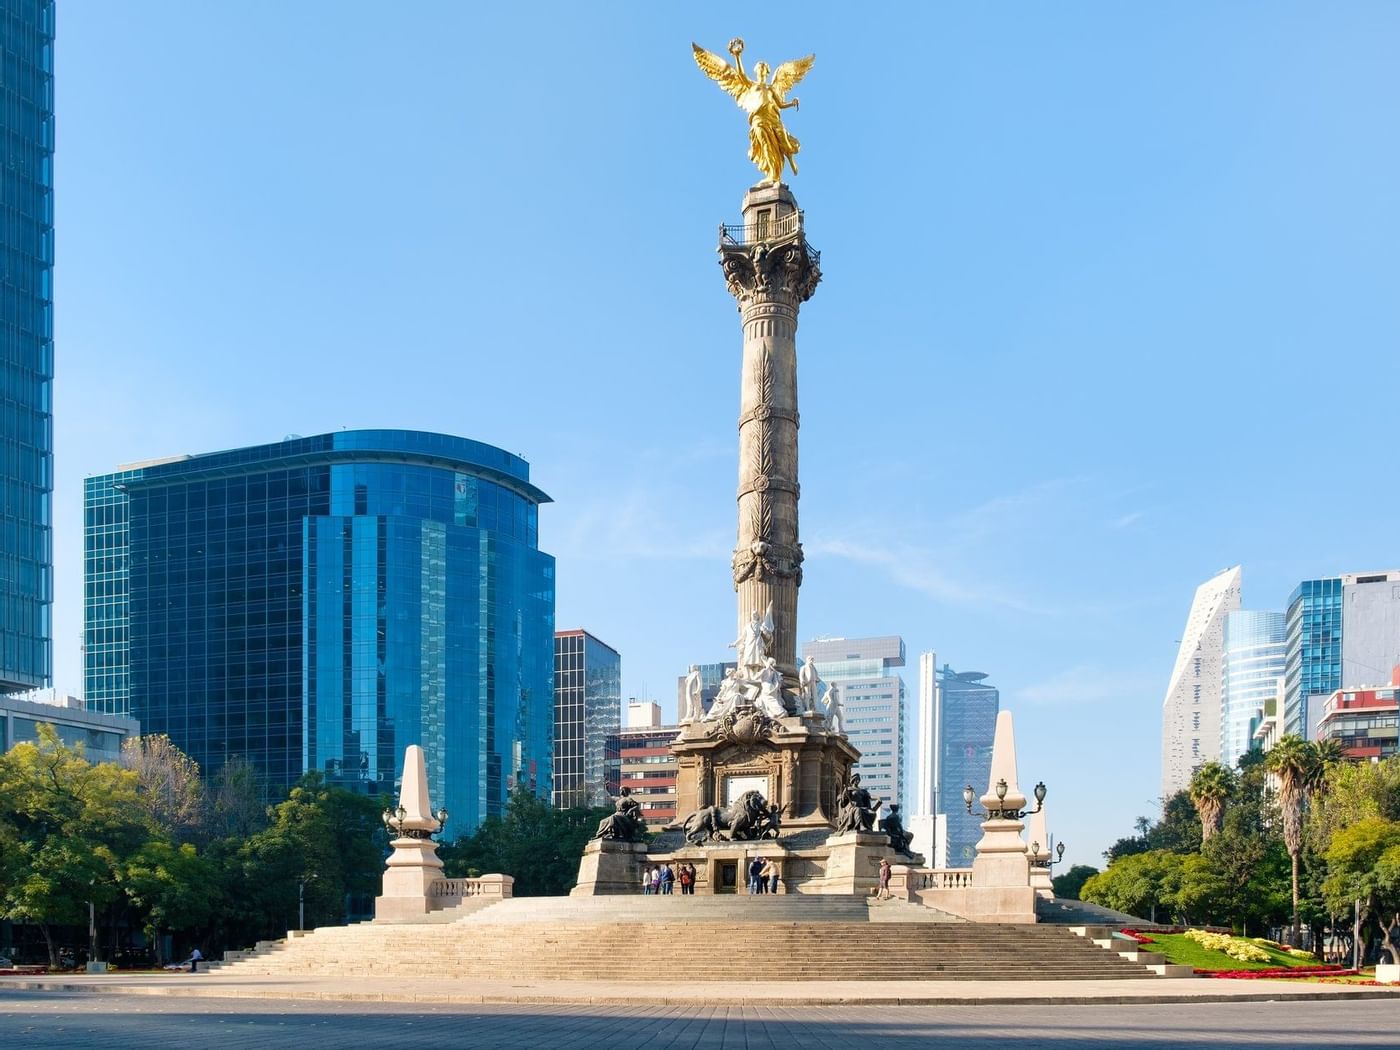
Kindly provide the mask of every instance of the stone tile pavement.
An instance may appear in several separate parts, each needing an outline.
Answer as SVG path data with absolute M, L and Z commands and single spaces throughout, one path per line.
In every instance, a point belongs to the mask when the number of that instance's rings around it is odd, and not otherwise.
M 954 1005 L 1068 1003 L 1143 1003 L 1391 998 L 1400 1009 L 1400 990 L 1294 981 L 1234 981 L 1199 979 L 1066 980 L 1054 981 L 952 981 L 696 982 L 642 979 L 640 971 L 608 980 L 557 981 L 349 977 L 236 974 L 168 974 L 60 975 L 29 978 L 0 977 L 0 989 L 100 993 L 148 996 L 425 1002 L 456 1003 L 563 1003 L 617 1006 L 639 1005 L 696 1006 L 718 1002 L 780 1004 L 785 1006 L 872 1005 Z
M 178 1048 L 338 1050 L 409 1046 L 589 1050 L 774 1050 L 796 1046 L 808 1050 L 951 1048 L 966 1050 L 1103 1050 L 1196 1047 L 1228 1050 L 1263 1047 L 1322 1048 L 1395 1046 L 1400 1014 L 1398 1000 L 1199 1003 L 1186 1010 L 1177 1005 L 901 1006 L 706 1006 L 398 1003 L 152 996 L 0 990 L 0 1046 L 37 1050 L 139 1047 L 143 1050 Z

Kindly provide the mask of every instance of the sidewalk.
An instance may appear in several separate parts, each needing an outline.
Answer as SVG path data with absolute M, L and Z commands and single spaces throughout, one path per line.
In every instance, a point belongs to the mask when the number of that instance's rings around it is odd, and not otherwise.
M 686 1006 L 741 1003 L 792 1006 L 841 1005 L 975 1005 L 1251 1002 L 1287 1000 L 1400 999 L 1400 988 L 1318 984 L 1299 981 L 1159 979 L 1073 981 L 876 981 L 808 983 L 786 982 L 670 982 L 618 980 L 549 982 L 442 979 L 300 977 L 171 973 L 167 974 L 49 975 L 38 977 L 0 977 L 0 992 L 31 991 L 172 996 L 403 1002 L 631 1005 L 644 1004 Z

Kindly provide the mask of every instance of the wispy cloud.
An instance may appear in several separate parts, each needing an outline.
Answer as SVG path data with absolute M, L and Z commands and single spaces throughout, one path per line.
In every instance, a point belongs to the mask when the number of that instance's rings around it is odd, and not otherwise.
M 1123 529 L 1129 527 L 1144 518 L 1145 512 L 1139 511 L 1135 511 L 1123 515 L 1115 519 L 1110 522 L 1110 527 L 1116 529 Z
M 1003 690 L 1011 701 L 1046 707 L 1062 707 L 1094 704 L 1100 705 L 1137 697 L 1160 688 L 1161 681 L 1138 673 L 1129 673 L 1094 664 L 1082 663 L 1053 673 L 1031 685 Z
M 924 593 L 939 601 L 960 605 L 990 605 L 1030 614 L 1040 614 L 1048 611 L 1009 589 L 984 579 L 974 584 L 956 580 L 937 566 L 948 563 L 940 551 L 911 544 L 888 541 L 882 542 L 828 535 L 819 536 L 805 544 L 808 553 L 836 557 L 884 570 L 896 584 Z

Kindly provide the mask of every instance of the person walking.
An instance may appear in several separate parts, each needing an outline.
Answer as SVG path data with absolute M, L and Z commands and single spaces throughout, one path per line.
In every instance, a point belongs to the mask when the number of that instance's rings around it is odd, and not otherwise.
M 887 900 L 891 898 L 890 887 L 890 883 L 892 871 L 888 858 L 881 859 L 879 870 L 879 899 L 883 900 Z

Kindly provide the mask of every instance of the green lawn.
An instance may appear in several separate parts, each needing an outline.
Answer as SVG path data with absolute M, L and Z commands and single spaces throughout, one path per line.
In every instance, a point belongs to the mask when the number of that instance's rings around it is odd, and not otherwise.
M 1169 963 L 1189 965 L 1200 970 L 1259 970 L 1319 965 L 1316 961 L 1290 955 L 1264 945 L 1258 945 L 1272 957 L 1270 962 L 1247 962 L 1235 959 L 1220 951 L 1209 950 L 1182 934 L 1149 934 L 1154 943 L 1142 946 L 1144 951 L 1161 952 Z

